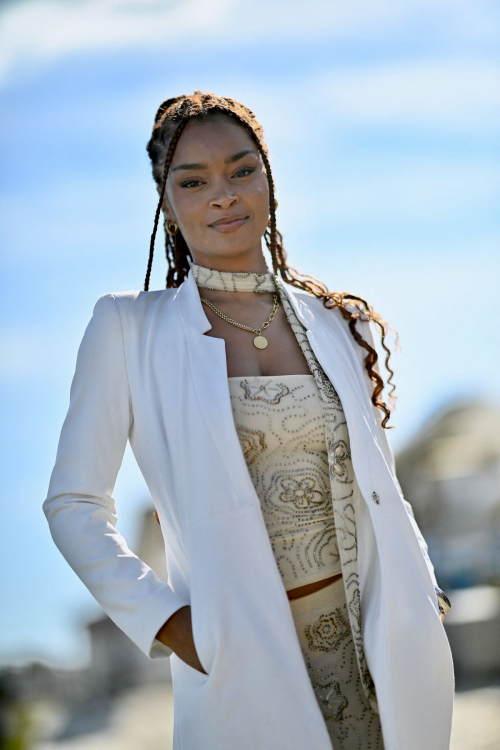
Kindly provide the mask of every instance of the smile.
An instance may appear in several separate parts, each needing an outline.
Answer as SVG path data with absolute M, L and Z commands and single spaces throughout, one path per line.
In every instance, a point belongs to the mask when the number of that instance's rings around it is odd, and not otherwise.
M 246 221 L 248 217 L 244 217 L 238 219 L 225 221 L 210 225 L 214 230 L 221 232 L 230 232 L 235 230 L 242 226 Z

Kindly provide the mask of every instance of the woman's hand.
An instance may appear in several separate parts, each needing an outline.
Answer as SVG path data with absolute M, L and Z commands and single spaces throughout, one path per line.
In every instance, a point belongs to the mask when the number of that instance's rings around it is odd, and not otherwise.
M 204 669 L 198 657 L 193 638 L 192 628 L 191 607 L 188 605 L 179 609 L 171 616 L 157 633 L 156 638 L 173 650 L 177 656 L 190 666 L 203 674 L 207 674 Z
M 448 597 L 444 591 L 439 587 L 435 585 L 435 589 L 437 597 L 440 616 L 441 622 L 444 623 L 445 617 L 447 613 L 451 610 L 451 603 Z

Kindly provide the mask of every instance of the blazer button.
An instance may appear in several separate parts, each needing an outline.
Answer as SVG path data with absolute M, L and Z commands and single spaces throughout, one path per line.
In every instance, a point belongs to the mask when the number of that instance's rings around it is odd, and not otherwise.
M 378 494 L 374 491 L 373 491 L 371 496 L 374 501 L 378 504 L 380 503 L 380 499 Z

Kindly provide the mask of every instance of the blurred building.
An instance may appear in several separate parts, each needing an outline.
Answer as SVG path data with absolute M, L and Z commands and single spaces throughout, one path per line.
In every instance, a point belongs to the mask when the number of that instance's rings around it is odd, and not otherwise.
M 470 400 L 452 405 L 434 416 L 416 438 L 396 458 L 397 474 L 406 500 L 412 505 L 417 522 L 428 544 L 438 581 L 451 600 L 453 610 L 446 616 L 445 625 L 453 654 L 457 679 L 466 681 L 471 678 L 500 679 L 500 405 L 480 400 Z

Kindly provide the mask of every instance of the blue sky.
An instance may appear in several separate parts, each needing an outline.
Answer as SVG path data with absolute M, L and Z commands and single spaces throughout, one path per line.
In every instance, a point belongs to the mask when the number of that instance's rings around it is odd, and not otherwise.
M 390 440 L 397 453 L 427 420 L 457 399 L 475 397 L 500 401 L 498 284 L 500 279 L 499 204 L 499 11 L 495 2 L 408 1 L 403 4 L 362 0 L 356 4 L 259 0 L 250 5 L 239 0 L 160 2 L 156 0 L 42 0 L 6 3 L 0 13 L 1 199 L 3 357 L 1 374 L 3 399 L 2 608 L 0 623 L 0 663 L 39 658 L 61 664 L 83 663 L 89 652 L 80 624 L 101 610 L 53 545 L 42 509 L 69 396 L 77 349 L 97 298 L 105 292 L 143 288 L 156 196 L 145 148 L 157 107 L 163 99 L 199 88 L 236 98 L 251 107 L 264 126 L 279 199 L 278 219 L 291 265 L 324 281 L 331 288 L 363 295 L 399 333 L 401 349 L 393 358 L 398 399 Z M 128 448 L 115 490 L 120 529 L 134 548 L 139 514 L 149 503 L 147 489 Z M 159 236 L 150 289 L 164 288 L 166 270 L 162 242 Z

